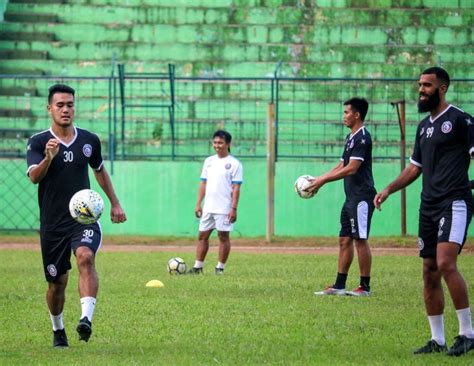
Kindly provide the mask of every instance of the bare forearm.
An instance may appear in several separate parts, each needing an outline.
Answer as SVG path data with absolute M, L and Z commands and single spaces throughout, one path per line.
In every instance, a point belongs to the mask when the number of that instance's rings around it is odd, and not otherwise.
M 31 181 L 35 184 L 39 183 L 46 175 L 49 169 L 52 159 L 45 157 L 39 164 L 31 169 L 28 174 Z
M 342 179 L 345 177 L 356 173 L 359 167 L 360 167 L 361 161 L 357 160 L 351 160 L 348 165 L 344 166 L 342 162 L 337 166 L 333 169 L 322 176 L 321 179 L 324 184 L 330 182 Z
M 119 202 L 114 190 L 110 177 L 105 169 L 104 167 L 100 172 L 95 171 L 95 175 L 98 183 L 104 192 L 106 194 L 112 205 L 118 204 Z
M 399 190 L 404 188 L 410 184 L 418 178 L 421 173 L 421 169 L 411 163 L 409 166 L 405 168 L 399 176 L 385 188 L 388 194 L 391 194 Z
M 200 207 L 205 196 L 206 185 L 205 183 L 201 183 L 201 184 L 199 187 L 197 200 L 196 205 Z
M 232 193 L 232 208 L 237 209 L 240 196 L 240 185 L 234 185 Z

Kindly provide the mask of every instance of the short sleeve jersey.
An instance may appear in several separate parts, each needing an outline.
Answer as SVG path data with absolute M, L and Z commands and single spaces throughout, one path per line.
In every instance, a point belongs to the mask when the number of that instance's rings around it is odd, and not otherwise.
M 39 183 L 38 192 L 38 197 L 40 212 L 41 231 L 66 231 L 77 224 L 69 214 L 69 202 L 71 198 L 77 191 L 90 188 L 90 184 L 88 172 L 88 166 L 99 171 L 104 163 L 101 154 L 101 145 L 98 136 L 84 129 L 75 128 L 75 137 L 69 144 L 61 142 L 58 153 L 53 159 L 46 175 Z M 50 129 L 31 136 L 27 146 L 27 154 L 28 176 L 31 169 L 42 161 L 45 156 L 45 146 L 49 139 L 55 138 L 61 141 Z
M 468 172 L 470 161 L 470 157 L 474 152 L 474 122 L 471 116 L 453 105 L 449 105 L 441 114 L 434 118 L 428 116 L 421 121 L 417 129 L 413 154 L 410 159 L 411 163 L 421 168 L 423 178 L 421 198 L 423 202 L 435 204 L 447 199 L 461 199 L 470 195 L 470 183 L 468 177 Z
M 228 214 L 231 208 L 232 200 L 232 184 L 243 184 L 243 167 L 239 160 L 230 155 L 220 159 L 216 154 L 207 158 L 204 163 L 200 179 L 206 182 L 206 186 L 205 199 L 203 209 L 204 212 L 218 214 Z
M 344 150 L 341 159 L 346 167 L 352 159 L 360 160 L 362 162 L 359 168 L 355 174 L 344 177 L 344 188 L 347 200 L 357 199 L 370 199 L 374 197 L 376 193 L 372 171 L 372 142 L 370 134 L 363 125 L 359 130 L 352 134 L 347 135 Z

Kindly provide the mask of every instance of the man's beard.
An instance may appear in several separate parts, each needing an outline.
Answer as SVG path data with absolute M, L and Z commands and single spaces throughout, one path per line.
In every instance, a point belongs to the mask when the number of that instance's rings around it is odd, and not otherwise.
M 437 88 L 433 94 L 429 96 L 427 96 L 427 99 L 418 101 L 418 109 L 419 113 L 430 112 L 434 110 L 439 106 L 440 102 L 439 88 Z

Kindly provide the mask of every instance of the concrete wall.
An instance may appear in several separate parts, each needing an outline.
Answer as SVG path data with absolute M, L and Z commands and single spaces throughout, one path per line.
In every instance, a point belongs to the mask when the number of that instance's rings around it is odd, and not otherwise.
M 106 210 L 101 221 L 107 234 L 146 235 L 196 236 L 199 221 L 193 216 L 202 162 L 116 162 L 114 168 L 113 183 L 129 219 L 124 225 L 112 225 L 108 219 L 109 205 L 107 201 Z M 299 175 L 306 174 L 318 175 L 331 168 L 334 164 L 316 162 L 278 162 L 276 170 L 275 233 L 281 236 L 337 236 L 339 228 L 339 216 L 344 197 L 342 181 L 331 183 L 321 189 L 313 199 L 303 200 L 293 192 L 293 182 Z M 234 236 L 265 236 L 266 198 L 266 166 L 265 161 L 244 161 L 244 181 L 238 213 L 239 215 Z M 23 160 L 18 160 L 8 176 L 2 176 L 3 184 L 0 185 L 3 212 L 18 220 L 36 211 L 36 187 L 29 183 L 24 174 L 26 165 Z M 399 194 L 395 194 L 384 204 L 382 212 L 375 212 L 373 220 L 372 235 L 384 236 L 400 234 L 400 204 Z M 409 186 L 407 193 L 408 210 L 407 215 L 408 233 L 413 235 L 417 234 L 417 218 L 421 179 Z M 399 165 L 394 163 L 376 163 L 374 167 L 376 186 L 380 190 L 399 173 Z M 0 168 L 5 169 L 7 162 L 0 159 Z M 93 178 L 93 188 L 101 192 Z M 7 203 L 9 198 L 15 203 L 14 207 Z M 17 188 L 5 190 L 12 185 Z M 472 227 L 469 234 L 474 234 Z

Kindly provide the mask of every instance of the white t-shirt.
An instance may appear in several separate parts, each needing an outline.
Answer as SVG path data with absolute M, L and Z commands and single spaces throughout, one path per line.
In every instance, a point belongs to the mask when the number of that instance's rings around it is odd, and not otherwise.
M 205 200 L 203 210 L 205 212 L 217 214 L 228 214 L 231 208 L 232 200 L 232 184 L 241 184 L 243 181 L 243 168 L 241 163 L 231 155 L 220 159 L 217 154 L 207 158 L 204 163 L 201 175 L 201 181 L 206 181 L 206 187 Z

